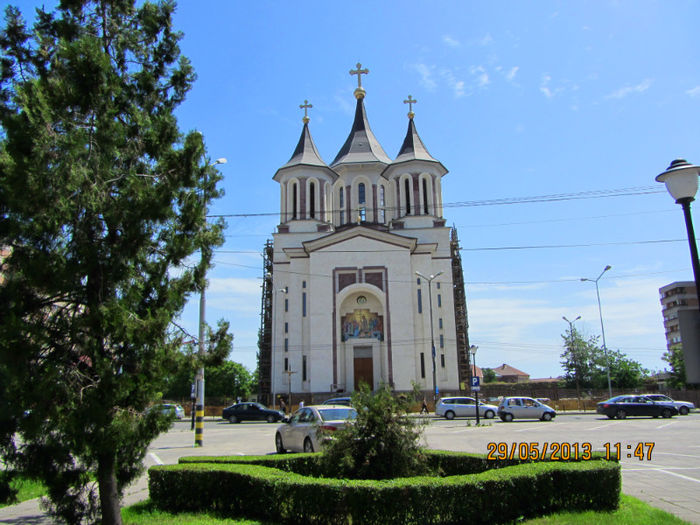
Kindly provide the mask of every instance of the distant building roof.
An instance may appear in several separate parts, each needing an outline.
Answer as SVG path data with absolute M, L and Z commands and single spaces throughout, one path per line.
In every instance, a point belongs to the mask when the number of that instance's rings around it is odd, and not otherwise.
M 515 376 L 528 377 L 529 379 L 529 374 L 526 373 L 511 366 L 504 363 L 500 366 L 492 369 L 498 377 L 511 376 Z

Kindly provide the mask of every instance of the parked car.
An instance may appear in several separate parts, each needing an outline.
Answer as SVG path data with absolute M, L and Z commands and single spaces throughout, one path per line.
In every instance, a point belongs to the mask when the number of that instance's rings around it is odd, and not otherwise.
M 277 422 L 284 418 L 284 413 L 278 410 L 269 409 L 261 404 L 254 402 L 245 402 L 233 405 L 223 409 L 222 414 L 222 418 L 227 420 L 231 423 L 238 423 L 242 421 L 266 421 L 269 423 Z
M 332 398 L 322 402 L 323 405 L 336 405 L 351 406 L 351 398 L 349 397 L 335 397 L 337 398 Z
M 323 438 L 319 435 L 318 430 L 330 433 L 344 427 L 358 416 L 354 408 L 342 405 L 314 405 L 299 409 L 277 429 L 275 436 L 275 446 L 278 453 L 283 453 L 287 451 L 302 452 L 312 452 L 320 450 Z
M 449 420 L 459 417 L 476 417 L 476 403 L 474 398 L 468 397 L 446 397 L 438 400 L 435 410 L 435 414 L 444 417 Z M 494 418 L 498 410 L 497 406 L 479 402 L 479 416 L 488 419 Z
M 677 408 L 670 403 L 667 404 L 657 403 L 648 396 L 644 395 L 620 395 L 597 404 L 597 413 L 605 415 L 611 419 L 615 418 L 624 419 L 628 416 L 645 416 L 669 418 L 679 413 Z
M 652 399 L 655 403 L 668 404 L 672 404 L 678 411 L 680 415 L 688 415 L 689 412 L 695 409 L 694 403 L 685 401 L 676 401 L 665 395 L 661 394 L 645 394 L 648 398 Z
M 164 415 L 168 415 L 174 418 L 179 420 L 184 418 L 185 414 L 184 410 L 182 406 L 178 404 L 171 404 L 162 404 L 158 407 Z
M 511 421 L 516 418 L 521 419 L 539 419 L 543 421 L 549 421 L 556 417 L 556 411 L 549 406 L 535 399 L 528 397 L 505 397 L 501 402 L 498 408 L 498 415 L 502 421 L 507 422 Z

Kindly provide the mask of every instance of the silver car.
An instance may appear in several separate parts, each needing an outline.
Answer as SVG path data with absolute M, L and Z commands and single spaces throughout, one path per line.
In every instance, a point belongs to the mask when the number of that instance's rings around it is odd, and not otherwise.
M 670 404 L 674 406 L 678 411 L 680 415 L 688 415 L 689 412 L 695 408 L 695 406 L 692 402 L 680 401 L 676 401 L 665 395 L 661 394 L 646 394 L 645 397 L 652 399 L 655 403 L 666 404 Z
M 449 420 L 459 417 L 476 417 L 476 403 L 474 398 L 468 397 L 446 397 L 440 399 L 436 405 L 435 412 L 436 415 L 444 417 Z M 494 418 L 497 412 L 498 407 L 494 405 L 486 404 L 479 402 L 479 416 L 488 419 Z
M 320 450 L 321 439 L 318 433 L 319 429 L 327 433 L 331 433 L 343 427 L 357 417 L 357 411 L 352 407 L 337 405 L 316 405 L 298 409 L 291 417 L 278 427 L 275 436 L 275 445 L 277 453 L 283 453 L 287 451 L 300 452 L 312 452 Z
M 516 418 L 521 419 L 539 419 L 545 421 L 549 421 L 556 417 L 556 411 L 547 405 L 529 397 L 505 397 L 501 402 L 498 408 L 498 414 L 502 421 L 507 422 L 511 421 Z

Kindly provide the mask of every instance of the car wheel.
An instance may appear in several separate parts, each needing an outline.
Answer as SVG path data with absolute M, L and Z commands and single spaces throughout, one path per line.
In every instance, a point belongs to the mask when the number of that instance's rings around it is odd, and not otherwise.
M 663 409 L 661 413 L 662 417 L 665 418 L 671 418 L 672 416 L 672 412 L 669 410 L 671 409 Z
M 552 418 L 552 414 L 548 412 L 545 412 L 542 416 L 541 420 L 542 419 L 544 421 L 551 421 Z
M 230 415 L 228 419 L 230 423 L 235 424 L 235 423 L 239 423 L 239 419 L 234 415 Z
M 286 449 L 284 447 L 281 435 L 278 432 L 275 437 L 275 444 L 277 453 L 282 454 L 286 453 Z
M 274 423 L 275 421 L 275 417 L 272 415 L 268 415 L 266 419 L 267 422 L 270 423 Z
M 688 407 L 684 406 L 681 406 L 679 409 L 679 414 L 682 415 L 688 415 L 689 411 Z
M 452 411 L 447 411 L 445 414 L 445 418 L 449 420 L 450 420 L 454 419 L 455 415 L 456 414 Z
M 314 452 L 313 443 L 312 445 L 311 438 L 307 437 L 304 442 L 304 452 L 309 453 L 310 453 Z
M 625 419 L 627 416 L 627 414 L 625 410 L 618 410 L 616 414 L 616 417 L 619 419 Z
M 503 413 L 502 420 L 505 422 L 511 422 L 513 419 L 513 415 L 510 413 L 505 413 L 504 415 Z
M 484 418 L 487 419 L 492 419 L 496 416 L 495 415 L 494 411 L 491 410 L 487 410 L 484 414 Z

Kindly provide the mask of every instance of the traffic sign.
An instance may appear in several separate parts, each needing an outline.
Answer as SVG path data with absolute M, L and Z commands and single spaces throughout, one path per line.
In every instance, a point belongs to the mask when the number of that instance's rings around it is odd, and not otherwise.
M 472 376 L 471 379 L 471 386 L 474 387 L 479 387 L 480 385 L 480 378 L 477 376 Z
M 480 386 L 472 386 L 471 390 L 474 392 L 479 392 L 480 390 Z

